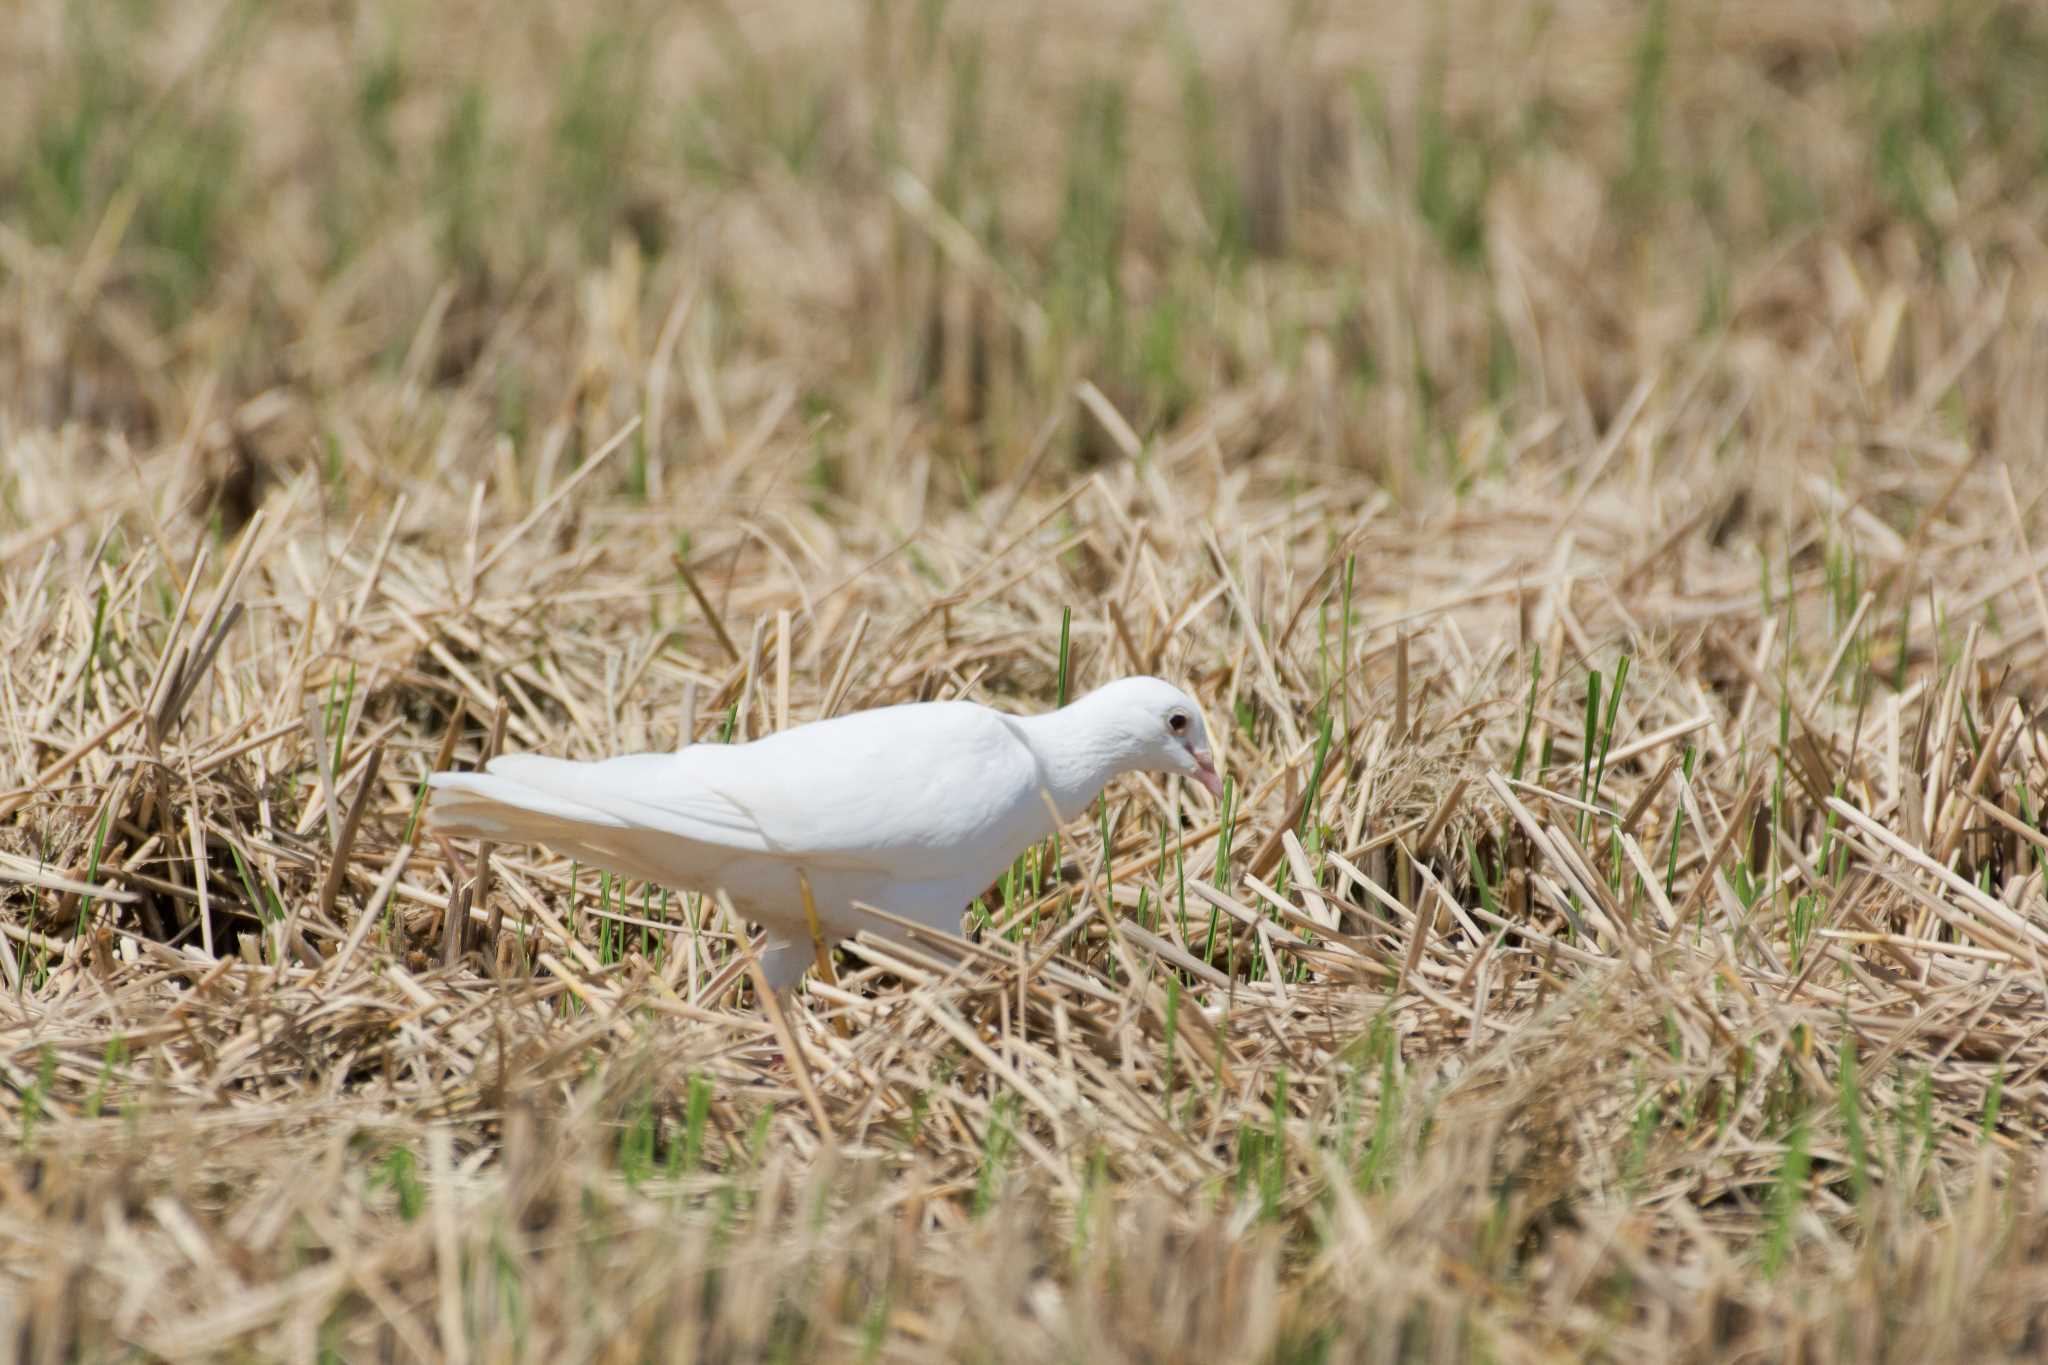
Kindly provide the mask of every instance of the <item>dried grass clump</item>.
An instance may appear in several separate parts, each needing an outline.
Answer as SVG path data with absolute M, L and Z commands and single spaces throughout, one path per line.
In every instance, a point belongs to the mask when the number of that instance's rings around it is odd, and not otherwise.
M 0 1113 L 0 1342 L 25 1359 L 1642 1359 L 1979 1360 L 2040 1354 L 2048 1289 L 2043 834 L 2048 260 L 2039 239 L 2048 28 L 2025 6 L 1566 4 L 1269 18 L 1237 7 L 1063 9 L 702 15 L 628 3 L 369 11 L 31 6 L 1 23 L 0 251 Z M 942 695 L 1030 708 L 1134 670 L 1183 680 L 1208 708 L 1229 798 L 1137 778 L 1002 879 L 949 936 L 853 941 L 788 1016 L 736 985 L 746 929 L 702 895 L 612 881 L 531 848 L 447 847 L 417 829 L 424 774 L 518 748 L 582 757 L 755 736 L 823 714 Z

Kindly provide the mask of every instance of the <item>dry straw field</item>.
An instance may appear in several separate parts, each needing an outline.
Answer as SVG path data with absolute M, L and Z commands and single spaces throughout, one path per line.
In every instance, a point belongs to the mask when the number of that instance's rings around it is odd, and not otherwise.
M 2048 18 L 1991 0 L 1552 0 L 1546 4 L 668 5 L 21 0 L 0 17 L 0 1166 L 0 1354 L 35 1360 L 1980 1360 L 2048 1351 L 2048 913 L 2042 682 L 2048 638 Z M 610 879 L 531 848 L 446 845 L 417 829 L 423 774 L 504 748 L 586 756 L 753 737 L 827 712 L 953 695 L 1028 710 L 1136 670 L 1182 681 L 1207 708 L 1229 790 L 1131 778 L 967 909 L 961 941 L 855 942 L 784 1018 L 717 982 L 744 933 L 713 899 Z

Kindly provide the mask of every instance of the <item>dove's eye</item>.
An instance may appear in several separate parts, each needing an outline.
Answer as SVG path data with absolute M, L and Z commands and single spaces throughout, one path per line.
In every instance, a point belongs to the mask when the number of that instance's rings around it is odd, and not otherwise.
M 1169 714 L 1168 723 L 1170 731 L 1177 735 L 1185 733 L 1188 727 L 1189 719 L 1185 713 L 1179 712 Z

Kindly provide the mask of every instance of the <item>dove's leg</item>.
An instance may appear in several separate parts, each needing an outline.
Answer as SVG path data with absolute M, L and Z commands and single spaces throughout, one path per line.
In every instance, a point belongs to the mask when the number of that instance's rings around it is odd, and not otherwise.
M 771 933 L 760 951 L 760 965 L 767 984 L 785 1007 L 791 1004 L 805 972 L 812 962 L 814 954 L 810 944 L 779 937 Z
M 799 952 L 796 945 L 768 931 L 753 938 L 751 954 L 743 949 L 732 956 L 695 997 L 695 1004 L 706 1006 L 725 999 L 741 979 L 751 980 L 750 961 L 757 962 L 768 987 L 786 1009 L 794 1003 L 795 990 L 810 959 L 807 951 Z

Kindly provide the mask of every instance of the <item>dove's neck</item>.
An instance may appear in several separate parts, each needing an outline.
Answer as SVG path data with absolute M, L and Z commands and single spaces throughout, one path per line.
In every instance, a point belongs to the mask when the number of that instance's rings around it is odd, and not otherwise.
M 1090 704 L 1094 697 L 1085 697 L 1054 712 L 1016 719 L 1037 759 L 1044 790 L 1052 799 L 1064 824 L 1078 818 L 1112 779 L 1137 767 L 1136 745 L 1103 707 Z

